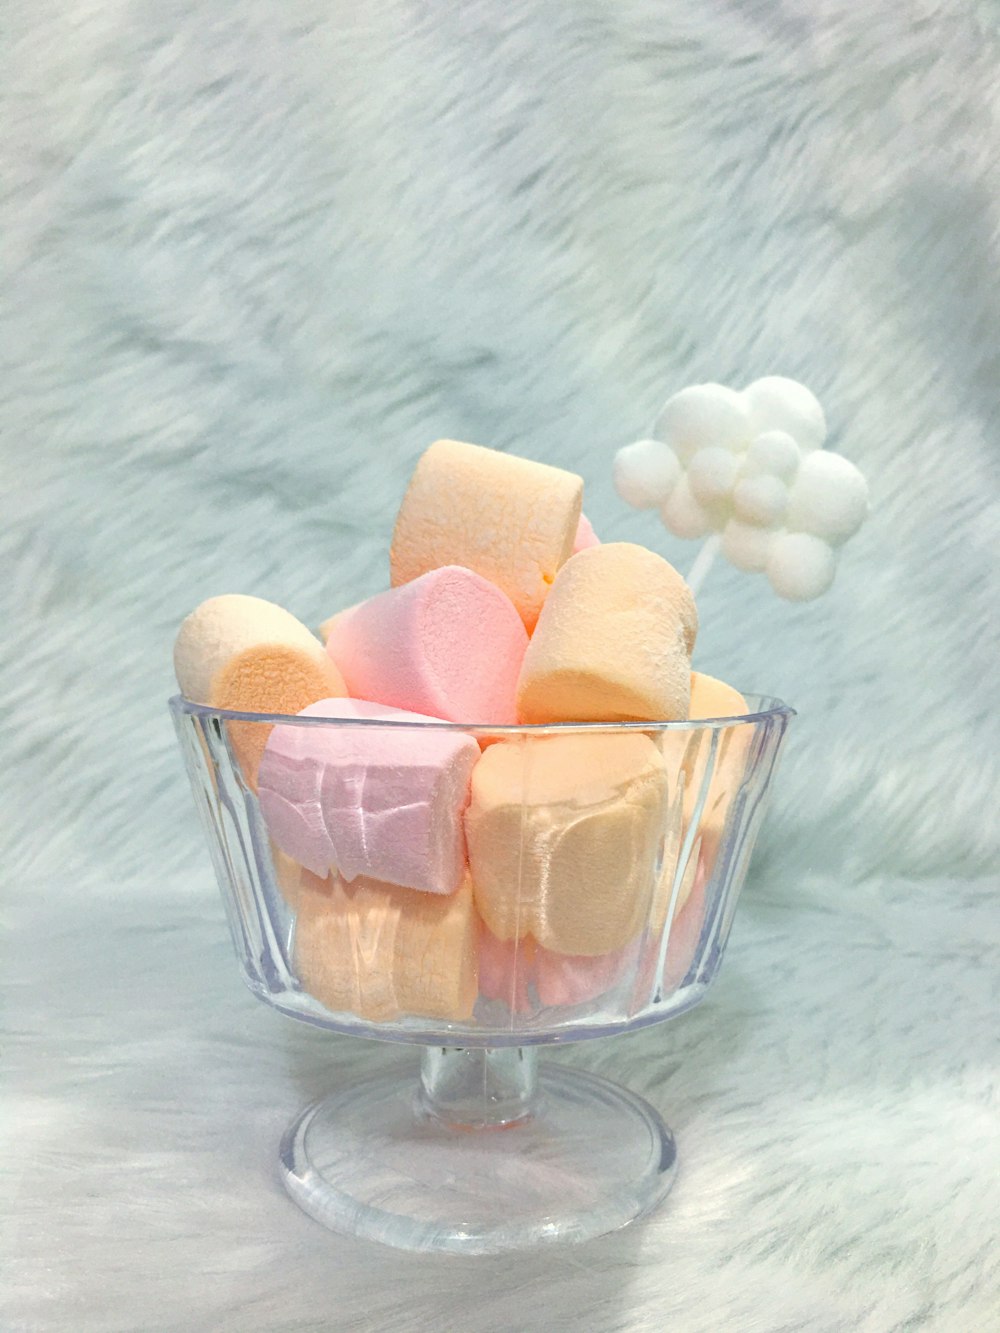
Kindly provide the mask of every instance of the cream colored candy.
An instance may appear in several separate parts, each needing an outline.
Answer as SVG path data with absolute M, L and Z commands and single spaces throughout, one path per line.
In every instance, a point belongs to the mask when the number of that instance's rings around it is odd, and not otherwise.
M 313 640 L 321 654 L 320 659 L 296 645 L 263 644 L 247 648 L 233 657 L 219 670 L 209 689 L 209 702 L 213 707 L 240 712 L 296 715 L 306 707 L 322 699 L 345 696 L 347 692 L 341 674 L 317 641 Z M 226 724 L 231 744 L 245 778 L 255 789 L 258 769 L 272 728 L 271 724 L 232 721 Z
M 175 641 L 174 661 L 177 680 L 183 695 L 195 702 L 234 711 L 293 715 L 317 699 L 346 694 L 343 678 L 315 636 L 290 613 L 267 600 L 233 593 L 208 599 L 183 621 Z M 227 731 L 239 766 L 250 786 L 255 787 L 257 770 L 271 727 L 263 723 L 227 723 Z
M 542 947 L 568 954 L 594 956 L 619 949 L 642 930 L 649 909 L 666 821 L 667 769 L 656 746 L 644 733 L 583 733 L 498 741 L 486 750 L 473 770 L 471 802 L 464 819 L 477 909 L 491 932 L 501 941 L 532 935 Z
M 583 479 L 563 470 L 482 447 L 449 440 L 439 440 L 421 456 L 399 510 L 390 553 L 391 585 L 406 583 L 429 571 L 446 565 L 465 565 L 499 587 L 513 602 L 530 633 L 556 574 L 571 554 L 580 521 Z
M 546 601 L 524 660 L 518 686 L 518 715 L 521 722 L 649 720 L 679 720 L 688 716 L 690 681 L 690 656 L 697 630 L 697 611 L 688 585 L 669 563 L 646 548 L 630 543 L 606 543 L 577 553 L 561 570 Z
M 233 657 L 247 649 L 267 645 L 295 647 L 320 664 L 325 656 L 323 646 L 306 627 L 282 607 L 260 598 L 237 594 L 212 597 L 201 604 L 181 624 L 174 645 L 174 666 L 179 687 L 186 698 L 201 704 L 209 704 L 212 683 L 218 673 Z
M 334 875 L 328 894 L 299 894 L 294 945 L 295 967 L 302 987 L 331 1011 L 349 1013 L 372 1022 L 385 1022 L 408 1016 L 460 1021 L 470 1019 L 478 994 L 477 967 L 478 927 L 468 877 L 456 893 L 446 897 L 388 885 L 362 877 L 348 885 Z

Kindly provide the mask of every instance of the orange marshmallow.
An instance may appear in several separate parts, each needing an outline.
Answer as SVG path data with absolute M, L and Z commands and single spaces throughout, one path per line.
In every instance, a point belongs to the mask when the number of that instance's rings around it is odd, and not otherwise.
M 729 810 L 741 783 L 753 734 L 753 725 L 731 726 L 719 729 L 713 773 L 699 822 L 700 831 L 712 834 L 716 842 L 721 835 Z M 703 673 L 691 672 L 691 720 L 744 716 L 748 711 L 746 700 L 732 686 Z M 680 762 L 684 777 L 684 828 L 693 816 L 708 760 L 711 742 L 711 731 L 702 730 L 668 739 L 674 741 L 675 751 L 680 751 Z
M 448 565 L 464 565 L 499 587 L 512 600 L 530 634 L 556 575 L 572 553 L 580 518 L 583 487 L 582 478 L 560 469 L 479 446 L 442 439 L 431 445 L 419 460 L 397 516 L 390 554 L 391 584 L 404 584 L 431 570 Z
M 689 716 L 691 720 L 746 716 L 748 710 L 747 702 L 739 692 L 724 682 L 700 672 L 691 671 L 691 699 Z
M 661 876 L 656 888 L 650 913 L 650 935 L 657 937 L 661 933 L 666 922 L 681 850 L 683 845 L 678 839 L 668 840 Z M 691 895 L 699 865 L 702 839 L 698 836 L 692 845 L 678 889 L 674 910 L 674 918 L 684 909 Z
M 397 887 L 361 877 L 348 885 L 334 875 L 328 895 L 314 894 L 300 896 L 294 943 L 295 966 L 302 987 L 328 1009 L 380 1023 L 408 1016 L 460 1021 L 470 1019 L 478 993 L 477 964 L 478 928 L 468 876 L 455 895 L 443 896 Z
M 706 912 L 712 905 L 711 895 L 707 895 L 709 876 L 706 869 L 705 849 L 703 844 L 699 855 L 693 851 L 685 879 L 690 875 L 691 885 L 683 906 L 678 905 L 672 920 L 660 982 L 664 995 L 671 995 L 680 985 L 692 964 L 705 921 Z M 648 936 L 637 972 L 632 1004 L 640 1010 L 648 1004 L 654 988 L 663 941 L 662 925 Z
M 566 954 L 595 956 L 619 949 L 643 929 L 653 893 L 666 816 L 667 768 L 655 744 L 642 732 L 622 734 L 595 733 L 499 740 L 484 752 L 473 771 L 471 801 L 464 820 L 477 909 L 490 930 L 501 942 L 531 934 L 542 947 Z
M 546 600 L 524 659 L 518 685 L 518 715 L 521 722 L 652 720 L 680 720 L 688 717 L 690 689 L 690 656 L 697 630 L 697 611 L 688 585 L 668 562 L 646 548 L 630 543 L 606 543 L 583 550 L 571 558 L 560 571 Z
M 325 698 L 346 696 L 342 675 L 316 640 L 321 656 L 317 658 L 296 645 L 264 644 L 248 648 L 231 658 L 220 670 L 212 681 L 209 701 L 213 707 L 241 712 L 296 715 L 309 705 Z M 231 744 L 245 778 L 255 789 L 258 769 L 272 726 L 261 722 L 233 722 L 226 723 Z
M 271 854 L 275 884 L 290 909 L 296 913 L 304 902 L 308 905 L 318 895 L 327 899 L 332 891 L 333 877 L 321 878 L 294 860 L 271 841 Z
M 316 637 L 291 614 L 276 604 L 251 596 L 232 594 L 209 598 L 183 621 L 174 644 L 175 672 L 180 689 L 187 699 L 214 707 L 248 712 L 295 713 L 317 699 L 346 693 L 342 678 Z M 227 731 L 245 778 L 252 787 L 270 727 L 254 723 L 231 723 Z
M 307 656 L 320 662 L 325 655 L 321 644 L 307 628 L 285 609 L 261 598 L 238 594 L 229 594 L 211 598 L 200 604 L 182 623 L 175 640 L 174 663 L 178 684 L 185 697 L 197 703 L 211 704 L 211 686 L 218 673 L 233 657 L 247 649 L 264 645 L 281 645 L 298 648 Z

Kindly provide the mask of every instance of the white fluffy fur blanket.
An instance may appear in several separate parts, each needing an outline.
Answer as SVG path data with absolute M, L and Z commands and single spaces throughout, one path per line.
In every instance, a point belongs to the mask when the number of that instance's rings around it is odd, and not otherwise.
M 688 1330 L 988 1329 L 998 1324 L 997 810 L 1000 775 L 997 591 L 1000 262 L 1000 19 L 993 4 L 838 0 L 536 0 L 445 2 L 13 0 L 7 5 L 2 225 L 5 247 L 1 564 L 4 806 L 7 1160 L 3 1326 L 13 1329 Z M 609 481 L 613 449 L 643 433 L 666 394 L 701 378 L 739 385 L 768 372 L 803 378 L 827 404 L 834 444 L 870 475 L 875 510 L 823 602 L 793 609 L 744 576 L 717 568 L 704 592 L 697 664 L 744 687 L 781 694 L 801 710 L 720 982 L 702 1008 L 667 1028 L 559 1053 L 642 1090 L 675 1125 L 683 1163 L 676 1191 L 651 1222 L 579 1250 L 471 1264 L 413 1259 L 330 1236 L 298 1214 L 277 1187 L 272 1161 L 281 1125 L 325 1083 L 412 1056 L 298 1029 L 255 1006 L 240 988 L 164 707 L 174 626 L 204 595 L 240 589 L 282 601 L 310 624 L 384 582 L 387 533 L 414 456 L 439 434 L 507 447 L 584 473 L 589 514 L 602 535 L 648 541 L 684 568 L 694 552 L 618 502 Z

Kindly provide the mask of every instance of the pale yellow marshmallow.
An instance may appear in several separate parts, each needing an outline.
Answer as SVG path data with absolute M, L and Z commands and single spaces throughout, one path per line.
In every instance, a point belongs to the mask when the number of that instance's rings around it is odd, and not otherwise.
M 249 648 L 265 645 L 279 645 L 298 648 L 318 663 L 326 657 L 323 646 L 306 627 L 282 607 L 260 598 L 237 594 L 212 597 L 201 604 L 181 624 L 174 646 L 174 666 L 179 687 L 186 698 L 201 704 L 209 704 L 212 683 L 218 673 L 233 657 Z
M 375 1023 L 409 1016 L 458 1021 L 470 1019 L 478 994 L 476 916 L 468 876 L 454 895 L 428 894 L 360 877 L 348 885 L 334 875 L 328 894 L 299 892 L 293 956 L 301 986 L 331 1011 L 350 1013 Z
M 429 447 L 419 460 L 397 516 L 390 556 L 392 586 L 408 582 L 431 570 L 447 565 L 465 566 L 497 585 L 513 602 L 530 633 L 556 575 L 572 552 L 580 517 L 583 479 L 563 470 L 482 447 L 442 439 Z
M 637 733 L 597 733 L 501 740 L 487 748 L 473 772 L 471 802 L 464 818 L 476 904 L 489 930 L 502 941 L 531 935 L 543 946 L 561 953 L 594 956 L 619 949 L 644 928 L 656 880 L 656 866 L 664 835 L 668 797 L 667 769 L 658 748 L 645 734 Z
M 647 720 L 680 720 L 688 718 L 691 655 L 698 624 L 694 599 L 685 581 L 666 560 L 645 548 L 631 543 L 607 543 L 580 551 L 562 567 L 543 608 L 523 662 L 518 688 L 518 717 L 523 722 Z

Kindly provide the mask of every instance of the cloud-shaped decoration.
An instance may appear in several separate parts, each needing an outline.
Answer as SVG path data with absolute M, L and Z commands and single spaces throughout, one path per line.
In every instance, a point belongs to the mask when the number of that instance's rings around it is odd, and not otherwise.
M 855 533 L 869 513 L 868 486 L 861 472 L 842 456 L 823 450 L 827 427 L 821 406 L 809 390 L 793 380 L 775 376 L 758 379 L 741 393 L 713 383 L 686 387 L 667 401 L 654 426 L 653 437 L 623 447 L 615 457 L 614 480 L 618 493 L 629 505 L 641 509 L 658 508 L 665 526 L 678 537 L 694 539 L 720 533 L 722 553 L 741 571 L 765 573 L 777 595 L 792 600 L 810 600 L 827 591 L 834 577 L 838 548 Z

